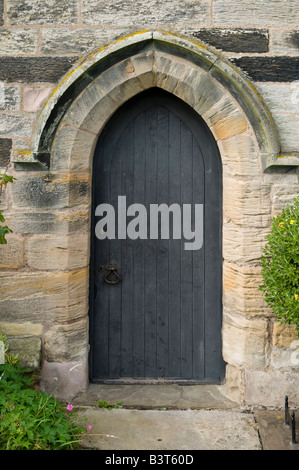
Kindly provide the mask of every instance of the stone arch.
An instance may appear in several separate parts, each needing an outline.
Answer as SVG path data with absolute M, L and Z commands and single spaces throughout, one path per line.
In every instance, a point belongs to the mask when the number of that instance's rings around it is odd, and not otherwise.
M 208 50 L 204 44 L 166 33 L 154 32 L 142 32 L 124 38 L 96 51 L 72 69 L 52 94 L 40 115 L 32 139 L 32 156 L 36 160 L 49 165 L 50 153 L 53 160 L 50 165 L 54 170 L 57 166 L 57 143 L 61 140 L 63 132 L 68 134 L 67 140 L 71 147 L 80 145 L 82 132 L 98 135 L 105 123 L 118 107 L 135 94 L 154 86 L 160 87 L 174 94 L 190 105 L 204 118 L 214 134 L 217 141 L 241 134 L 250 128 L 257 140 L 261 166 L 263 170 L 277 164 L 280 147 L 277 132 L 269 112 L 251 83 L 231 64 L 215 53 Z M 66 157 L 59 148 L 60 160 Z M 78 128 L 77 134 L 66 127 Z
M 265 306 L 261 298 L 252 303 L 246 284 L 251 274 L 259 275 L 256 266 L 263 237 L 263 230 L 270 222 L 270 189 L 263 182 L 263 171 L 276 165 L 280 149 L 276 130 L 269 112 L 248 80 L 228 62 L 199 42 L 160 32 L 142 32 L 122 39 L 96 51 L 72 69 L 53 93 L 44 107 L 37 122 L 32 140 L 32 161 L 40 162 L 50 173 L 63 175 L 64 182 L 68 181 L 68 201 L 72 199 L 71 183 L 82 180 L 91 182 L 92 159 L 98 138 L 105 124 L 121 105 L 136 94 L 152 87 L 159 87 L 175 95 L 193 108 L 205 121 L 211 130 L 219 146 L 223 167 L 223 198 L 225 223 L 223 229 L 224 285 L 223 305 L 224 313 L 223 344 L 224 360 L 237 370 L 249 368 L 259 370 L 264 367 L 264 358 L 258 354 L 267 324 L 261 320 L 252 320 L 252 316 L 265 311 Z M 88 340 L 82 340 L 82 319 L 88 330 L 88 266 L 81 264 L 80 290 L 84 285 L 86 302 L 84 310 L 68 328 L 74 330 L 70 336 L 73 340 L 79 337 L 75 355 L 65 353 L 64 363 L 45 363 L 43 370 L 50 369 L 44 376 L 64 377 L 66 371 L 83 362 L 83 374 L 77 375 L 74 393 L 85 388 L 88 381 Z M 74 242 L 70 227 L 74 222 L 85 218 L 87 227 L 90 221 L 90 205 L 85 199 L 75 215 L 63 216 L 64 230 L 69 239 L 71 257 L 71 246 Z M 256 253 L 247 252 L 251 237 L 255 237 Z M 80 233 L 80 240 L 88 247 L 89 231 Z M 69 396 L 69 391 L 60 391 L 60 396 Z M 232 349 L 232 335 L 237 338 Z M 69 283 L 70 297 L 73 286 Z

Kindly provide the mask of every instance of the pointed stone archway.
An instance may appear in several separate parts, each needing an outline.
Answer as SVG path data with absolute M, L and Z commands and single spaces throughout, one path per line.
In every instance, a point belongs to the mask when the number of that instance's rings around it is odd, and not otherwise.
M 57 210 L 57 223 L 61 225 L 60 233 L 64 238 L 70 261 L 75 255 L 74 240 L 79 241 L 88 254 L 90 235 L 90 196 L 92 161 L 97 141 L 105 125 L 118 108 L 136 94 L 153 87 L 158 87 L 178 97 L 194 109 L 205 121 L 215 137 L 221 154 L 223 173 L 223 354 L 227 367 L 225 390 L 236 399 L 241 400 L 245 398 L 244 375 L 247 370 L 263 371 L 266 367 L 265 351 L 269 326 L 264 317 L 267 308 L 258 287 L 260 279 L 259 257 L 271 215 L 270 186 L 264 183 L 263 172 L 281 163 L 278 159 L 280 148 L 276 130 L 269 112 L 249 81 L 227 61 L 198 42 L 163 32 L 141 32 L 119 40 L 93 53 L 71 70 L 50 97 L 39 117 L 32 140 L 31 155 L 27 161 L 36 164 L 55 180 L 64 181 L 64 201 L 63 214 Z M 55 393 L 61 397 L 69 397 L 86 388 L 88 383 L 88 299 L 89 293 L 88 260 L 86 255 L 81 263 L 70 264 L 69 272 L 64 272 L 65 295 L 68 300 L 68 314 L 64 325 L 53 327 L 64 346 L 63 358 L 54 352 L 49 340 L 45 342 L 42 378 L 45 389 L 52 390 L 53 377 L 65 379 Z M 73 188 L 83 182 L 89 193 L 74 203 Z M 72 368 L 73 374 L 65 375 Z

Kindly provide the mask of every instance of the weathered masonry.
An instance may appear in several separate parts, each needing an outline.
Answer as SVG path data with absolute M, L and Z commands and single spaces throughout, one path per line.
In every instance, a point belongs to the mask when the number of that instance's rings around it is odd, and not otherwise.
M 132 1 L 125 13 L 118 1 L 54 1 L 51 7 L 36 1 L 0 1 L 0 164 L 3 169 L 10 158 L 10 172 L 18 179 L 4 192 L 1 203 L 13 233 L 7 236 L 8 244 L 1 247 L 0 332 L 7 335 L 11 350 L 19 353 L 23 362 L 41 370 L 41 387 L 66 400 L 87 388 L 90 381 L 148 381 L 156 379 L 181 383 L 216 383 L 228 397 L 248 406 L 279 406 L 286 393 L 298 406 L 299 364 L 295 328 L 278 325 L 258 288 L 261 283 L 260 256 L 273 217 L 298 195 L 299 144 L 298 137 L 298 31 L 299 9 L 297 1 L 256 1 L 248 2 L 244 0 L 167 2 L 149 1 L 142 13 Z M 203 246 L 198 250 L 183 250 L 184 239 L 129 239 L 122 235 L 112 240 L 95 238 L 95 208 L 104 202 L 115 206 L 119 196 L 126 196 L 128 205 L 139 204 L 149 209 L 149 204 L 203 205 Z

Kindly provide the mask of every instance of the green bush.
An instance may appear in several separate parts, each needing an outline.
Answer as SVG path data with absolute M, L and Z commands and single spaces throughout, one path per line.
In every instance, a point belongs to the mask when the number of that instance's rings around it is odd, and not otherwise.
M 16 178 L 10 175 L 7 175 L 6 172 L 4 173 L 0 173 L 0 198 L 1 198 L 2 190 L 3 186 L 5 186 L 9 183 L 13 183 L 13 182 Z M 7 244 L 7 241 L 5 237 L 7 234 L 12 232 L 12 230 L 6 225 L 0 225 L 0 244 Z M 0 210 L 0 223 L 4 223 L 5 221 L 2 210 Z M 8 168 L 8 163 L 7 166 Z M 1 199 L 0 200 L 1 203 Z
M 259 289 L 264 292 L 267 304 L 273 309 L 273 313 L 281 323 L 295 324 L 299 337 L 299 198 L 296 198 L 293 205 L 288 205 L 282 212 L 282 213 L 272 220 L 272 226 L 269 235 L 266 237 L 267 241 L 261 260 L 263 283 Z
M 66 405 L 61 403 L 51 395 L 46 394 L 32 388 L 32 380 L 24 368 L 7 363 L 0 366 L 0 450 L 72 450 L 78 448 L 81 441 L 79 437 L 83 431 L 83 427 L 75 421 L 76 417 L 68 411 Z

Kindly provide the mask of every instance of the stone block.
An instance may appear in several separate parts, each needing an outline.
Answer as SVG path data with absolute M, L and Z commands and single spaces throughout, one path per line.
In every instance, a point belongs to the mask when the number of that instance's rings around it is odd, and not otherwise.
M 187 103 L 196 110 L 198 114 L 202 115 L 223 97 L 223 91 L 209 74 L 201 70 L 197 67 L 191 68 L 186 66 L 185 73 L 183 73 L 179 79 L 177 84 L 173 91 L 176 96 L 177 96 Z
M 4 187 L 0 187 L 0 210 L 7 210 L 8 206 L 8 192 L 7 187 L 3 186 Z
M 223 266 L 223 304 L 225 309 L 239 314 L 250 316 L 258 316 L 262 314 L 270 316 L 272 315 L 272 310 L 267 305 L 265 301 L 263 292 L 259 291 L 259 287 L 263 281 L 261 273 L 261 268 L 257 266 L 253 266 L 239 265 L 225 262 Z
M 290 407 L 299 407 L 299 375 L 298 370 L 292 371 L 285 371 L 269 370 L 265 371 L 257 370 L 246 370 L 245 376 L 246 384 L 246 392 L 245 396 L 246 402 L 249 406 L 262 406 L 280 408 L 284 407 L 285 396 L 288 395 Z
M 105 91 L 101 88 L 107 86 L 102 84 L 102 87 L 97 86 L 93 83 L 88 85 L 72 104 L 64 116 L 64 122 L 73 126 L 93 133 L 97 135 L 104 124 L 108 116 L 112 115 L 116 108 L 116 104 L 110 96 L 105 96 Z M 108 85 L 112 82 L 113 78 L 109 78 Z
M 88 307 L 89 285 L 89 271 L 86 267 L 85 269 L 68 272 L 52 273 L 39 271 L 37 272 L 18 272 L 14 273 L 10 272 L 0 273 L 0 303 L 1 321 L 22 323 L 26 322 L 37 323 L 42 323 L 48 325 L 78 321 L 87 315 Z
M 19 111 L 20 109 L 20 87 L 16 85 L 5 85 L 4 83 L 0 83 L 0 110 L 3 111 Z
M 0 80 L 10 83 L 16 82 L 27 83 L 35 83 L 42 82 L 55 83 L 60 80 L 67 71 L 74 65 L 78 58 L 79 57 L 49 57 L 51 56 L 43 57 L 24 57 L 21 56 L 17 57 L 1 57 Z
M 294 201 L 299 195 L 299 191 L 298 184 L 291 184 L 293 185 L 287 184 L 282 185 L 276 184 L 278 185 L 274 185 L 274 190 L 272 198 L 273 202 L 272 203 L 272 213 L 273 217 L 274 217 L 281 213 L 283 209 L 287 207 L 287 205 L 292 205 Z
M 72 269 L 76 269 L 88 266 L 89 260 L 89 237 L 85 234 L 79 234 L 81 233 L 67 236 L 33 236 L 28 243 L 27 254 L 27 261 L 29 266 L 34 269 L 41 270 L 53 270 L 64 271 Z
M 69 125 L 61 125 L 56 134 L 51 154 L 51 170 L 54 171 L 60 170 L 65 171 L 69 170 L 72 171 L 77 171 L 90 170 L 95 146 L 97 140 L 97 136 L 88 132 L 76 128 Z M 87 156 L 87 149 L 92 147 L 92 153 Z M 117 105 L 114 104 L 116 111 Z
M 138 78 L 142 86 L 145 90 L 152 87 L 156 85 L 156 77 L 154 67 L 154 51 L 155 50 L 151 49 L 141 54 L 137 54 L 131 57 L 130 60 L 135 74 Z
M 4 23 L 4 0 L 0 0 L 0 25 L 1 27 Z
M 264 182 L 267 183 L 272 183 L 291 184 L 298 183 L 298 178 L 297 169 L 296 167 L 292 168 L 291 167 L 287 167 L 284 169 L 276 167 L 277 168 L 271 168 L 271 174 L 270 172 L 264 175 Z
M 205 28 L 192 33 L 193 35 L 202 41 L 223 51 L 252 53 L 256 52 L 261 53 L 269 51 L 269 35 L 268 30 L 250 29 L 227 29 L 213 28 L 209 29 Z
M 213 132 L 216 140 L 220 140 L 228 138 L 242 133 L 246 131 L 247 127 L 247 123 L 241 110 L 237 107 L 235 102 L 228 96 L 226 96 L 221 100 L 214 106 L 205 113 L 204 113 L 202 117 L 207 123 Z
M 276 56 L 272 57 L 266 56 L 246 56 L 232 59 L 232 62 L 250 76 L 253 81 L 264 82 L 291 82 L 297 80 L 298 78 L 299 57 Z
M 34 29 L 30 30 L 26 29 L 2 29 L 0 32 L 0 55 L 12 55 L 35 54 L 37 50 L 38 42 L 38 31 Z
M 0 245 L 0 268 L 13 269 L 17 269 L 25 264 L 24 255 L 24 240 L 22 237 L 16 236 L 13 234 L 7 234 L 6 236 L 7 244 L 3 245 Z
M 0 138 L 0 167 L 5 167 L 10 157 L 12 146 L 12 140 L 8 138 Z
M 82 205 L 88 205 L 89 201 L 89 196 L 90 178 L 88 173 L 75 173 L 43 174 L 38 173 L 30 176 L 20 175 L 14 183 L 11 191 L 12 195 L 13 207 L 23 209 L 59 209 L 70 208 Z
M 89 226 L 89 212 L 85 210 L 79 210 L 77 211 L 72 211 L 70 214 L 69 211 L 64 211 L 59 213 L 45 212 L 23 212 L 5 213 L 7 225 L 12 229 L 14 233 L 29 234 L 68 234 L 87 230 Z
M 211 20 L 210 0 L 200 0 L 196 2 L 190 0 L 186 0 L 183 3 L 178 0 L 165 0 L 163 3 L 158 0 L 149 0 L 141 5 L 135 2 L 127 2 L 125 9 L 122 1 L 116 0 L 112 2 L 107 2 L 104 0 L 82 0 L 82 23 L 88 25 L 113 26 L 134 25 L 143 26 L 147 28 L 157 25 L 157 21 L 162 25 L 167 25 L 173 27 L 173 25 L 180 26 L 190 22 L 191 17 L 196 24 L 209 24 Z
M 297 27 L 299 20 L 299 3 L 295 0 L 267 0 L 262 2 L 259 0 L 251 0 L 249 4 L 247 0 L 214 0 L 214 26 L 227 26 L 231 27 L 235 26 L 244 28 L 247 27 L 267 27 L 271 26 L 288 27 L 293 25 Z
M 24 137 L 29 137 L 32 131 L 33 117 L 28 115 L 10 114 L 2 113 L 4 114 L 0 114 L 0 134 L 9 136 L 13 137 L 17 136 Z
M 34 323 L 28 322 L 20 323 L 0 321 L 0 332 L 7 336 L 25 336 L 38 337 L 42 337 L 43 333 L 43 325 L 39 323 Z
M 271 33 L 271 49 L 274 54 L 282 54 L 286 55 L 297 54 L 298 56 L 299 48 L 299 33 L 297 29 L 292 30 L 288 30 L 280 28 L 278 29 L 273 29 Z
M 117 103 L 122 104 L 130 98 L 143 91 L 143 88 L 141 83 L 134 73 L 130 60 L 124 60 L 112 67 L 107 69 L 98 76 L 95 80 L 95 82 L 105 94 L 109 94 L 109 97 Z
M 7 337 L 8 350 L 7 351 L 8 354 L 16 354 L 19 358 L 19 362 L 20 366 L 25 367 L 30 370 L 35 370 L 39 368 L 41 360 L 41 338 L 33 337 Z
M 10 25 L 58 25 L 77 24 L 78 20 L 78 4 L 76 0 L 68 0 L 67 2 L 63 2 L 60 0 L 45 1 L 41 0 L 7 0 L 7 20 Z
M 287 153 L 298 152 L 299 144 L 299 136 L 297 130 L 299 126 L 299 114 L 272 113 L 277 127 L 281 142 L 282 154 L 285 152 Z M 290 95 L 294 92 L 290 91 Z M 298 104 L 293 106 L 297 106 L 298 110 Z M 298 69 L 299 67 L 299 61 L 298 63 Z
M 112 29 L 100 27 L 95 29 L 91 28 L 77 29 L 71 29 L 61 28 L 57 29 L 51 28 L 43 28 L 41 32 L 41 54 L 56 56 L 54 55 L 74 54 L 82 56 L 90 53 L 104 45 L 108 44 L 118 36 L 121 37 L 126 35 L 127 31 L 124 29 Z
M 223 256 L 226 261 L 237 263 L 255 263 L 259 262 L 262 255 L 262 249 L 266 244 L 266 235 L 270 232 L 270 228 L 255 228 L 238 226 L 231 223 L 225 223 L 223 226 Z
M 291 347 L 287 348 L 278 348 L 274 347 L 271 352 L 271 367 L 276 370 L 298 370 L 299 362 L 299 338 L 291 343 Z
M 226 379 L 225 383 L 221 386 L 221 390 L 224 395 L 236 403 L 240 403 L 242 399 L 242 393 L 244 386 L 242 378 L 242 371 L 238 368 L 227 363 L 226 368 Z
M 207 74 L 200 74 L 199 86 L 197 90 L 197 95 L 194 106 L 194 109 L 201 115 L 209 109 L 222 98 L 223 94 L 223 90 L 216 83 L 212 78 L 212 77 Z
M 243 134 L 241 135 L 237 135 L 218 142 L 218 144 L 221 155 L 224 168 L 227 167 L 227 173 L 232 176 L 249 176 L 251 177 L 260 175 L 260 169 L 259 162 L 257 158 L 257 153 L 255 149 L 255 142 L 252 136 Z
M 155 64 L 157 71 L 157 86 L 170 92 L 173 93 L 181 77 L 187 70 L 187 63 L 183 60 L 174 62 L 172 56 L 165 54 L 161 54 L 158 50 L 155 56 Z
M 23 93 L 22 98 L 23 108 L 25 112 L 36 112 L 45 101 L 48 97 L 52 89 L 52 86 L 47 84 L 39 84 L 37 85 L 25 85 L 23 89 Z
M 62 362 L 79 361 L 86 356 L 86 346 L 88 343 L 88 319 L 87 317 L 77 322 L 72 322 L 68 324 L 64 324 L 54 325 L 45 332 L 44 341 L 44 360 L 51 362 Z
M 271 215 L 270 192 L 271 184 L 263 184 L 256 182 L 242 181 L 230 178 L 225 178 L 223 189 L 223 203 L 224 215 L 230 219 L 236 225 L 242 225 L 245 227 L 257 228 L 268 227 L 270 223 Z
M 5 346 L 3 341 L 0 341 L 0 364 L 5 364 Z
M 268 362 L 268 326 L 267 321 L 261 319 L 253 318 L 249 319 L 238 315 L 229 314 L 225 311 L 223 318 L 223 356 L 225 361 L 234 366 L 255 369 L 264 369 Z
M 299 99 L 299 81 L 296 81 L 292 83 L 256 83 L 255 85 L 262 99 L 272 113 L 293 113 L 298 111 Z
M 44 361 L 41 372 L 41 378 L 40 387 L 41 391 L 45 391 L 49 394 L 53 394 L 58 400 L 69 402 L 79 393 L 86 391 L 88 387 L 87 359 L 77 362 L 48 362 Z
M 275 322 L 273 328 L 273 334 L 272 332 L 273 339 L 273 346 L 277 347 L 278 348 L 289 348 L 294 341 L 298 340 L 298 336 L 296 330 L 295 325 L 291 324 L 281 324 L 277 322 Z

